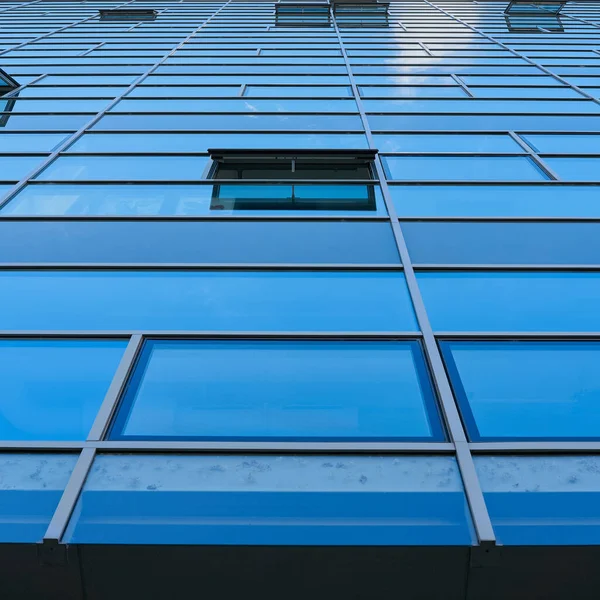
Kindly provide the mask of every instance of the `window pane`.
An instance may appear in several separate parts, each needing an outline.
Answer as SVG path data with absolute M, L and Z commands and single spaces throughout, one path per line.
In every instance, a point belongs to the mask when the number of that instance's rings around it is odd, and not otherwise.
M 522 137 L 538 152 L 547 153 L 600 154 L 600 135 L 571 135 L 565 134 L 561 135 L 541 134 L 530 134 Z
M 419 216 L 437 216 L 528 217 L 600 217 L 600 202 L 598 202 L 598 186 L 556 186 L 552 185 L 540 186 L 487 186 L 441 185 L 437 186 L 425 185 L 399 186 L 393 185 L 389 187 L 397 211 L 400 217 Z
M 437 157 L 415 157 L 411 156 L 395 157 L 384 157 L 388 178 L 399 180 L 435 180 L 494 181 L 498 180 L 513 181 L 543 180 L 548 178 L 529 157 L 482 157 L 478 156 L 466 157 L 451 156 Z
M 577 332 L 600 331 L 600 272 L 423 272 L 417 275 L 425 304 L 434 329 L 441 331 L 500 331 L 511 332 L 522 331 Z
M 498 541 L 505 545 L 599 545 L 600 538 L 600 456 L 476 456 L 474 460 L 487 506 Z
M 331 97 L 353 97 L 352 90 L 349 86 L 266 86 L 250 85 L 245 90 L 244 97 L 303 97 L 305 96 L 313 98 L 322 97 L 322 98 Z M 353 102 L 354 110 L 357 108 Z
M 3 133 L 0 136 L 0 151 L 5 152 L 50 152 L 64 140 L 67 136 L 64 134 L 23 134 Z M 41 160 L 39 157 L 37 160 Z
M 561 264 L 573 265 L 578 264 L 600 265 L 600 223 L 550 223 L 470 222 L 402 222 L 402 231 L 414 263 L 429 264 Z
M 85 439 L 111 382 L 126 345 L 125 341 L 57 340 L 33 340 L 5 339 L 0 341 L 0 440 L 81 440 Z
M 0 330 L 137 330 L 326 331 L 415 331 L 417 327 L 403 275 L 396 272 L 306 272 L 126 271 L 0 271 L 0 281 L 3 293 L 0 297 Z
M 472 545 L 474 538 L 458 469 L 453 457 L 302 456 L 209 456 L 175 455 L 170 456 L 108 455 L 96 458 L 65 536 L 67 543 L 161 544 L 384 545 Z
M 549 157 L 544 159 L 546 163 L 557 175 L 560 179 L 568 181 L 589 181 L 600 182 L 600 158 L 584 158 L 580 157 L 574 158 L 553 158 Z
M 600 401 L 600 374 L 598 370 L 600 359 L 600 343 L 580 341 L 575 342 L 497 341 L 473 342 L 451 341 L 440 342 L 453 387 L 472 441 L 598 439 L 600 435 L 600 414 L 597 408 Z
M 1 210 L 2 214 L 28 215 L 111 215 L 133 216 L 156 215 L 186 215 L 193 216 L 219 213 L 219 216 L 257 214 L 257 209 L 243 210 L 236 206 L 235 200 L 238 196 L 246 201 L 253 198 L 260 200 L 281 196 L 280 187 L 287 186 L 245 184 L 241 186 L 228 185 L 228 209 L 222 203 L 219 208 L 213 205 L 214 185 L 28 185 Z M 305 203 L 302 209 L 301 216 L 330 215 L 341 216 L 345 214 L 360 215 L 387 215 L 379 187 L 374 185 L 375 210 L 370 202 L 365 210 L 357 210 L 356 205 L 350 206 L 351 210 L 341 210 L 339 203 L 327 209 L 321 204 L 313 211 Z M 333 187 L 327 193 L 339 187 L 338 192 L 348 198 L 365 196 L 365 186 L 359 185 L 358 193 L 347 184 Z M 285 210 L 269 209 L 260 208 L 260 216 L 292 215 L 289 205 Z M 300 191 L 308 199 L 310 195 L 322 190 L 322 186 L 296 186 L 296 192 Z M 221 186 L 221 192 L 226 193 L 225 186 Z
M 16 182 L 24 177 L 44 161 L 46 157 L 44 156 L 0 156 L 0 180 L 5 181 L 12 181 Z
M 62 156 L 49 165 L 36 179 L 44 181 L 68 181 L 121 180 L 125 181 L 146 180 L 203 180 L 203 172 L 208 162 L 208 157 L 188 156 L 153 156 L 149 157 L 129 156 L 87 156 L 83 157 L 71 156 Z
M 395 135 L 373 135 L 375 143 L 380 152 L 454 152 L 491 153 L 524 153 L 523 149 L 511 138 L 507 135 L 463 134 L 401 134 Z
M 77 459 L 77 455 L 59 454 L 2 454 L 0 458 L 0 502 L 2 519 L 0 521 L 0 542 L 5 543 L 36 543 L 41 542 L 68 481 Z
M 422 352 L 417 342 L 182 341 L 148 341 L 128 388 L 128 392 L 111 434 L 112 438 L 139 439 L 202 439 L 361 440 L 442 439 L 442 433 Z
M 65 221 L 15 220 L 0 222 L 0 263 L 73 263 L 120 264 L 185 263 L 226 265 L 242 263 L 249 264 L 399 264 L 399 258 L 390 223 L 350 221 L 177 221 L 94 221 L 70 220 Z
M 364 98 L 391 97 L 403 98 L 420 97 L 458 97 L 462 98 L 467 96 L 466 92 L 458 85 L 454 86 L 449 85 L 443 86 L 423 86 L 419 87 L 409 86 L 388 86 L 360 86 L 360 95 Z

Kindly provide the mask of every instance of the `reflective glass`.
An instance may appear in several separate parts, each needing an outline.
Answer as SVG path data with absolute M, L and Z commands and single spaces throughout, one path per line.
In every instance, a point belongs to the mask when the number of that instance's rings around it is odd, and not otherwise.
M 3 294 L 0 298 L 0 329 L 25 331 L 80 330 L 105 330 L 134 331 L 145 330 L 218 331 L 416 331 L 417 326 L 403 275 L 397 272 L 376 271 L 368 272 L 248 271 L 174 271 L 0 271 Z
M 244 97 L 267 97 L 271 96 L 280 97 L 301 97 L 305 96 L 313 98 L 322 97 L 322 98 L 333 97 L 353 97 L 352 90 L 349 86 L 267 86 L 249 85 L 244 92 Z M 316 112 L 323 110 L 320 104 Z M 355 111 L 355 104 L 353 103 Z
M 404 97 L 408 98 L 413 97 L 467 97 L 466 92 L 458 85 L 454 87 L 449 85 L 445 86 L 423 86 L 419 87 L 411 86 L 360 86 L 360 95 L 364 98 L 391 97 Z
M 600 189 L 596 186 L 557 186 L 553 185 L 539 186 L 486 186 L 442 185 L 438 186 L 416 185 L 394 185 L 389 188 L 399 216 L 441 216 L 538 217 L 600 217 L 600 204 L 598 200 Z
M 531 545 L 599 545 L 600 538 L 600 456 L 474 456 L 475 465 L 498 542 L 504 545 L 526 546 Z
M 421 292 L 434 329 L 439 331 L 570 332 L 600 331 L 600 313 L 597 308 L 600 302 L 600 273 L 594 272 L 424 272 L 417 275 Z
M 452 457 L 395 456 L 242 456 L 228 455 L 200 456 L 175 454 L 170 456 L 150 455 L 108 455 L 98 457 L 93 465 L 65 535 L 66 543 L 160 544 L 343 545 L 472 545 L 474 538 L 457 464 Z
M 463 157 L 454 156 L 434 157 L 413 156 L 393 157 L 384 157 L 387 178 L 399 180 L 452 180 L 475 181 L 516 181 L 543 180 L 548 178 L 538 166 L 528 157 L 483 157 L 479 156 Z
M 561 180 L 572 181 L 589 181 L 600 182 L 600 158 L 585 158 L 581 157 L 573 158 L 561 158 L 545 157 L 544 161 L 557 175 Z
M 0 341 L 0 440 L 81 440 L 85 439 L 111 382 L 126 345 L 126 341 L 76 340 L 39 340 L 5 339 Z
M 2 454 L 0 460 L 0 543 L 36 543 L 41 542 L 48 527 L 77 460 L 77 455 L 61 454 Z
M 127 94 L 127 98 L 140 98 L 144 97 L 151 98 L 172 98 L 195 97 L 237 97 L 240 93 L 240 86 L 232 85 L 230 86 L 137 86 L 131 92 Z
M 591 440 L 600 438 L 600 413 L 597 409 L 600 401 L 600 374 L 598 370 L 600 355 L 600 343 L 585 341 L 522 341 L 444 341 L 440 343 L 455 395 L 472 441 L 535 440 Z
M 24 177 L 45 160 L 45 156 L 5 156 L 0 155 L 0 180 L 5 181 L 12 181 L 16 182 Z
M 355 135 L 341 133 L 337 134 L 299 133 L 295 134 L 259 133 L 179 133 L 175 134 L 167 133 L 134 133 L 96 134 L 84 135 L 67 150 L 71 153 L 113 153 L 116 145 L 120 152 L 142 153 L 147 152 L 205 152 L 211 148 L 245 149 L 367 149 L 368 143 L 364 134 Z
M 0 210 L 1 214 L 27 215 L 119 215 L 123 216 L 176 215 L 198 216 L 218 212 L 219 216 L 251 214 L 257 216 L 257 209 L 243 210 L 236 208 L 235 199 L 240 192 L 232 185 L 226 186 L 232 194 L 227 197 L 229 206 L 213 204 L 214 186 L 208 185 L 33 185 L 29 184 Z M 359 215 L 387 215 L 379 186 L 374 186 L 375 206 L 370 203 L 365 210 L 357 210 L 355 205 L 349 210 L 341 210 L 339 205 L 326 209 L 322 204 L 315 210 L 310 210 L 305 204 L 302 210 L 302 216 L 328 215 L 341 216 L 345 214 Z M 264 200 L 270 196 L 278 197 L 278 188 L 287 186 L 244 184 L 240 188 L 246 201 L 252 198 Z M 291 215 L 290 206 L 282 210 L 261 208 L 260 216 Z M 353 198 L 352 186 L 345 184 L 343 189 L 346 197 Z M 365 185 L 359 185 L 358 199 L 365 194 Z M 302 189 L 308 200 L 312 186 L 306 186 Z M 323 190 L 318 186 L 314 186 L 314 190 Z
M 600 135 L 566 134 L 559 135 L 545 134 L 529 134 L 522 136 L 527 143 L 536 151 L 542 153 L 551 153 L 596 154 L 600 154 Z
M 90 156 L 62 156 L 50 164 L 36 179 L 43 181 L 52 181 L 121 180 L 125 181 L 146 180 L 203 180 L 203 173 L 209 159 L 205 157 L 191 156 Z
M 64 140 L 67 136 L 64 134 L 29 134 L 3 133 L 0 137 L 0 151 L 13 153 L 18 152 L 50 152 Z M 42 159 L 37 158 L 38 161 Z
M 111 438 L 138 439 L 202 439 L 359 440 L 442 439 L 442 432 L 422 352 L 417 342 L 353 342 L 249 341 L 147 341 L 111 433 Z M 275 371 L 278 376 L 274 379 L 268 375 Z
M 381 153 L 390 152 L 443 152 L 502 153 L 507 152 L 518 153 L 524 153 L 523 149 L 508 135 L 496 134 L 489 135 L 483 134 L 410 134 L 373 135 L 375 144 Z

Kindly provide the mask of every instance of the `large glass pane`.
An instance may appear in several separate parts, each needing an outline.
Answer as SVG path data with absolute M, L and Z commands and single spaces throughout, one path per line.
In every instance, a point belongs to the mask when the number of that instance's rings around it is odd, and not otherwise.
M 528 157 L 486 157 L 476 156 L 464 157 L 454 156 L 434 157 L 414 156 L 392 157 L 388 156 L 384 158 L 388 178 L 399 180 L 436 180 L 447 181 L 452 180 L 475 181 L 526 181 L 533 180 L 537 181 L 547 179 L 542 170 Z
M 543 153 L 555 153 L 560 154 L 564 153 L 581 154 L 600 154 L 600 135 L 568 134 L 557 135 L 547 134 L 529 134 L 523 137 L 528 144 L 538 152 Z
M 0 440 L 80 440 L 85 439 L 116 370 L 126 345 L 126 341 L 76 340 L 41 340 L 5 339 L 0 341 Z
M 226 186 L 231 194 L 222 198 L 228 200 L 227 209 L 224 204 L 213 203 L 215 186 L 209 185 L 28 185 L 10 202 L 2 210 L 2 214 L 27 215 L 111 215 L 133 216 L 156 215 L 168 216 L 173 215 L 192 216 L 214 214 L 221 216 L 246 214 L 266 216 L 293 214 L 289 206 L 283 210 L 265 208 L 264 203 L 258 214 L 256 208 L 242 211 L 235 201 L 239 194 L 246 202 L 251 199 L 263 201 L 270 197 L 281 198 L 280 189 L 287 186 L 261 185 Z M 303 205 L 302 216 L 329 215 L 341 216 L 345 214 L 360 215 L 387 215 L 379 186 L 374 186 L 375 207 L 371 201 L 360 211 L 354 203 L 349 210 L 341 210 L 339 203 L 326 208 L 321 202 L 314 211 Z M 346 198 L 365 198 L 365 185 L 358 185 L 358 192 L 352 192 L 352 186 L 345 183 L 343 192 Z M 302 191 L 307 200 L 315 192 L 322 191 L 322 186 L 296 186 L 296 191 Z M 338 186 L 333 186 L 328 193 L 329 196 Z
M 483 134 L 444 134 L 440 135 L 432 134 L 391 134 L 387 135 L 374 135 L 373 138 L 380 153 L 393 152 L 440 152 L 457 153 L 461 152 L 482 153 L 524 153 L 523 149 L 509 136 L 496 134 L 489 135 Z
M 396 272 L 367 272 L 205 271 L 0 271 L 0 330 L 118 330 L 133 331 L 148 330 L 215 331 L 415 331 L 417 327 L 403 274 Z
M 589 181 L 600 182 L 600 158 L 583 157 L 571 158 L 558 158 L 548 157 L 543 159 L 549 167 L 555 172 L 560 179 L 567 181 Z
M 87 156 L 83 157 L 71 156 L 62 156 L 50 164 L 36 179 L 44 181 L 97 181 L 101 180 L 114 181 L 121 180 L 126 181 L 147 180 L 156 181 L 181 180 L 203 180 L 203 173 L 208 161 L 208 157 L 196 156 Z
M 361 440 L 442 439 L 442 432 L 422 352 L 418 342 L 339 342 L 247 341 L 147 341 L 111 434 L 111 438 L 140 439 L 202 439 Z
M 417 275 L 421 292 L 434 329 L 441 331 L 493 331 L 516 332 L 520 331 L 577 332 L 600 331 L 600 273 L 592 272 L 424 272 Z
M 27 134 L 3 133 L 0 136 L 0 151 L 13 153 L 18 152 L 50 152 L 64 140 L 67 136 L 64 134 Z
M 600 375 L 598 368 L 600 357 L 600 342 L 582 341 L 442 341 L 441 346 L 454 391 L 472 441 L 520 440 L 575 440 L 598 439 L 600 435 Z
M 0 156 L 0 181 L 18 181 L 32 171 L 45 160 L 45 156 Z
M 117 455 L 100 456 L 96 459 L 65 535 L 67 543 L 160 544 L 339 545 L 472 545 L 474 538 L 458 469 L 453 457 L 295 456 L 199 456 L 175 454 L 171 456 Z
M 475 465 L 498 542 L 504 545 L 599 545 L 600 538 L 600 456 L 475 456 Z
M 0 264 L 15 263 L 41 264 L 45 263 L 148 264 L 282 264 L 399 264 L 399 256 L 390 224 L 385 222 L 337 221 L 244 221 L 236 220 L 222 221 L 172 220 L 168 221 L 146 220 L 70 220 L 65 221 L 49 220 L 0 220 Z
M 0 542 L 5 543 L 36 543 L 41 542 L 68 481 L 77 459 L 77 455 L 61 454 L 1 454 L 0 459 Z

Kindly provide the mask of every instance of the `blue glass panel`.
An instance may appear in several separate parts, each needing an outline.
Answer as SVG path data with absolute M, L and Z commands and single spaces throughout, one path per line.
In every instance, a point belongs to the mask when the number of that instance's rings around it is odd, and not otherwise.
M 12 181 L 17 182 L 45 160 L 46 156 L 0 156 L 0 180 L 5 181 Z
M 600 217 L 599 186 L 503 186 L 425 185 L 393 185 L 389 187 L 397 211 L 400 217 L 419 216 L 441 216 L 467 217 L 471 216 L 538 217 Z
M 26 88 L 19 91 L 19 98 L 36 97 L 48 97 L 52 98 L 61 97 L 77 98 L 81 97 L 100 98 L 108 98 L 112 99 L 126 91 L 126 87 L 87 86 L 77 87 L 59 86 L 47 87 L 34 85 Z
M 502 545 L 598 545 L 600 541 L 600 456 L 480 456 L 474 458 L 476 468 L 497 539 Z
M 411 86 L 360 86 L 360 93 L 363 98 L 392 97 L 402 98 L 421 97 L 467 97 L 466 92 L 459 86 L 445 85 L 447 86 L 423 86 L 419 87 Z
M 432 325 L 437 331 L 520 331 L 577 332 L 600 331 L 600 272 L 427 272 L 418 274 L 419 284 Z
M 288 75 L 292 74 L 317 75 L 315 74 L 332 75 L 346 75 L 347 71 L 345 66 L 307 65 L 287 64 L 286 59 L 281 60 L 286 64 L 274 65 L 251 65 L 247 64 L 233 65 L 222 64 L 218 65 L 168 65 L 160 66 L 154 71 L 158 75 L 175 75 L 179 74 L 200 75 L 206 75 L 249 74 L 268 74 L 276 77 L 279 73 Z
M 131 92 L 127 94 L 127 98 L 140 98 L 144 97 L 151 98 L 173 98 L 196 97 L 237 97 L 240 93 L 240 85 L 231 85 L 229 86 L 137 86 Z
M 600 158 L 589 158 L 585 157 L 569 158 L 552 158 L 548 157 L 543 160 L 557 175 L 560 179 L 568 181 L 589 181 L 600 182 Z
M 528 157 L 492 157 L 472 156 L 468 157 L 454 156 L 432 157 L 417 156 L 389 157 L 383 159 L 387 171 L 386 176 L 391 179 L 404 180 L 449 181 L 453 180 L 472 181 L 518 181 L 543 180 L 548 178 L 538 166 Z
M 29 100 L 20 98 L 15 100 L 13 110 L 24 113 L 90 113 L 94 114 L 104 109 L 108 105 L 111 100 L 107 99 L 66 99 L 62 98 L 56 99 L 31 99 Z
M 0 440 L 81 440 L 85 439 L 111 382 L 126 345 L 126 341 L 56 340 L 40 340 L 6 339 L 0 341 Z
M 0 454 L 0 543 L 34 543 L 41 542 L 68 481 L 77 459 L 77 455 L 59 454 Z
M 203 180 L 203 172 L 209 160 L 207 157 L 191 156 L 87 156 L 83 157 L 71 156 L 63 156 L 51 163 L 36 179 L 46 181 L 68 181 L 105 180 L 112 181 L 121 180 L 125 181 L 146 180 L 156 181 L 163 180 Z
M 187 455 L 155 456 L 107 455 L 96 458 L 65 536 L 67 543 L 165 544 L 336 545 L 472 545 L 474 538 L 458 469 L 453 457 L 295 456 L 193 456 Z
M 530 134 L 523 137 L 528 144 L 538 152 L 545 153 L 555 153 L 560 154 L 564 153 L 583 154 L 600 154 L 600 135 L 566 134 L 559 135 L 545 134 Z
M 444 222 L 402 222 L 402 229 L 413 263 L 432 264 L 581 264 L 600 265 L 600 223 L 568 223 Z
M 89 114 L 81 115 L 43 115 L 27 114 L 29 115 L 6 113 L 0 113 L 0 121 L 3 133 L 8 130 L 16 131 L 21 130 L 41 132 L 46 131 L 75 131 L 92 119 Z
M 349 85 L 349 79 L 347 75 L 332 75 L 282 74 L 262 75 L 243 73 L 243 67 L 239 67 L 240 73 L 235 75 L 216 74 L 212 75 L 150 75 L 144 82 L 154 85 L 165 84 L 170 86 L 179 84 L 192 85 L 224 85 L 235 84 L 239 85 L 246 84 L 307 85 L 323 84 L 328 85 Z
M 0 330 L 146 330 L 319 331 L 416 331 L 417 327 L 403 274 L 395 272 L 249 272 L 154 271 L 0 271 L 0 282 L 3 293 L 0 297 Z
M 33 221 L 0 221 L 0 263 L 96 263 L 125 264 L 134 263 L 265 264 L 269 263 L 330 264 L 399 264 L 399 257 L 390 224 L 381 222 L 299 221 L 126 221 Z
M 352 97 L 352 89 L 347 86 L 267 86 L 249 85 L 244 92 L 244 97 L 269 97 L 273 96 L 278 97 L 309 97 L 313 98 L 342 97 Z M 317 113 L 322 109 L 319 107 L 316 111 Z
M 388 135 L 373 135 L 375 144 L 381 153 L 388 152 L 454 152 L 491 153 L 523 153 L 524 151 L 509 135 L 495 134 L 490 135 L 482 134 L 400 134 L 396 135 L 390 134 Z
M 149 341 L 145 345 L 111 434 L 111 438 L 143 439 L 318 440 L 442 440 L 443 436 L 421 348 L 417 342 L 195 341 Z M 275 379 L 268 375 L 277 372 Z
M 356 135 L 340 133 L 336 134 L 295 134 L 241 133 L 204 133 L 200 134 L 186 133 L 155 133 L 151 134 L 143 133 L 85 134 L 67 151 L 71 153 L 114 153 L 116 147 L 121 152 L 143 153 L 148 152 L 204 152 L 211 148 L 248 149 L 367 149 L 368 144 L 364 134 Z
M 583 97 L 578 92 L 571 88 L 567 87 L 541 87 L 537 86 L 525 87 L 478 87 L 470 86 L 469 89 L 476 97 L 483 98 L 534 98 L 538 99 L 542 98 L 569 98 L 580 99 Z M 522 85 L 520 80 L 513 82 L 518 85 Z
M 501 341 L 491 342 L 450 341 L 440 342 L 453 387 L 472 441 L 527 440 L 575 440 L 596 439 L 600 438 L 600 375 L 598 368 L 600 357 L 600 343 L 581 341 Z
M 65 139 L 66 134 L 27 134 L 3 133 L 0 136 L 0 151 L 7 152 L 50 152 L 61 142 Z M 38 161 L 42 160 L 40 157 Z

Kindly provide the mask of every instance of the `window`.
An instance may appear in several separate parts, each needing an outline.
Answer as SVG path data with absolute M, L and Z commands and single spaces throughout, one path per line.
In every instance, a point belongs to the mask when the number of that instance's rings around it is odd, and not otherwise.
M 349 0 L 333 1 L 333 9 L 336 22 L 339 27 L 388 27 L 388 14 L 389 2 L 381 1 Z
M 508 341 L 442 341 L 440 344 L 453 388 L 471 441 L 483 441 L 596 440 L 600 438 L 600 374 L 597 367 L 600 357 L 600 341 L 538 341 L 512 340 Z
M 65 543 L 128 544 L 256 545 L 423 546 L 472 545 L 474 537 L 460 475 L 454 457 L 445 456 L 348 456 L 190 455 L 113 455 L 96 457 L 64 538 Z
M 558 15 L 566 3 L 565 1 L 559 1 L 511 0 L 505 11 L 505 18 L 509 31 L 514 32 L 563 32 L 564 28 Z
M 475 456 L 475 466 L 498 542 L 503 545 L 570 545 L 575 546 L 598 545 L 600 541 L 600 457 L 588 455 L 576 456 Z
M 18 83 L 4 71 L 0 68 L 0 128 L 5 126 L 15 105 L 16 97 L 12 97 L 4 100 L 3 97 L 19 87 Z
M 510 15 L 534 15 L 546 13 L 558 15 L 566 3 L 566 0 L 511 0 L 509 4 L 505 10 L 505 14 Z
M 100 21 L 125 22 L 155 21 L 158 14 L 156 10 L 148 9 L 140 9 L 123 8 L 119 9 L 103 9 L 99 10 Z
M 224 182 L 213 187 L 211 210 L 341 210 L 372 211 L 376 210 L 375 186 L 367 181 L 374 179 L 373 162 L 376 151 L 369 150 L 305 151 L 219 150 L 209 149 L 213 163 L 210 178 Z M 247 185 L 227 184 L 239 180 L 253 181 Z M 280 185 L 265 184 L 264 180 Z
M 270 341 L 238 340 L 172 341 L 148 340 L 145 345 L 111 433 L 111 439 L 145 440 L 149 439 L 353 441 L 443 440 L 443 435 L 422 350 L 417 341 Z
M 328 0 L 297 1 L 291 0 L 279 0 L 275 5 L 275 24 L 278 26 L 284 26 L 297 27 L 301 26 L 316 27 L 330 27 L 330 12 Z

